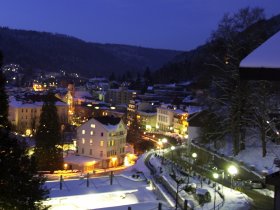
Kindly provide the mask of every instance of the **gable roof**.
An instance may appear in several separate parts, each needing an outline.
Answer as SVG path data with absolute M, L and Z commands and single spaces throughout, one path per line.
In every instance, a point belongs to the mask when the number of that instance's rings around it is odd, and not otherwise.
M 101 124 L 106 125 L 116 125 L 120 123 L 121 118 L 119 118 L 112 116 L 103 116 L 101 117 L 95 117 L 93 118 L 101 123 Z
M 280 61 L 279 57 L 280 53 L 280 32 L 278 32 L 261 45 L 241 61 L 240 66 L 240 75 L 242 79 L 259 80 L 280 80 Z

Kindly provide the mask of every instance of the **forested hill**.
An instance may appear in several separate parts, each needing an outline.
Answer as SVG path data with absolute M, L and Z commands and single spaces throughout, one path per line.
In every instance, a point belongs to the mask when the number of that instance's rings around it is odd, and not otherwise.
M 65 35 L 42 32 L 9 29 L 5 27 L 0 27 L 0 49 L 4 56 L 4 64 L 13 63 L 19 64 L 25 68 L 36 68 L 51 71 L 57 71 L 61 69 L 65 70 L 67 72 L 78 72 L 84 75 L 93 76 L 97 76 L 110 75 L 113 71 L 116 74 L 121 74 L 128 71 L 132 72 L 136 72 L 142 71 L 148 67 L 152 70 L 157 69 L 172 59 L 179 53 L 180 51 L 155 49 L 124 45 L 91 43 L 83 41 L 79 39 Z
M 168 63 L 158 70 L 153 75 L 157 82 L 170 82 L 186 80 L 196 80 L 200 85 L 205 86 L 209 85 L 210 80 L 213 75 L 213 69 L 209 66 L 215 62 L 213 59 L 213 54 L 220 54 L 221 56 L 225 56 L 223 46 L 223 44 L 215 43 L 209 41 L 209 42 L 193 50 L 179 54 L 172 61 Z M 262 43 L 274 34 L 280 30 L 280 14 L 269 19 L 260 21 L 254 24 L 248 28 L 244 31 L 240 32 L 235 38 L 236 43 L 242 43 L 244 50 L 242 53 L 243 58 L 256 48 Z M 259 41 L 250 41 L 250 39 Z

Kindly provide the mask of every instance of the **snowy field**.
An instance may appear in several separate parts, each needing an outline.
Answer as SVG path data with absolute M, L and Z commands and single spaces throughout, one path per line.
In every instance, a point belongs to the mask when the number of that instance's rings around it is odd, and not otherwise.
M 46 187 L 50 189 L 50 199 L 43 204 L 50 205 L 52 210 L 77 210 L 100 209 L 125 210 L 131 205 L 132 210 L 157 209 L 159 202 L 161 202 L 163 209 L 170 209 L 170 206 L 165 201 L 159 200 L 152 190 L 150 189 L 145 176 L 141 175 L 138 179 L 131 178 L 137 171 L 147 172 L 147 176 L 149 176 L 149 172 L 141 158 L 140 158 L 135 166 L 130 167 L 122 174 L 114 176 L 112 185 L 110 185 L 110 180 L 108 176 L 89 179 L 89 187 L 87 187 L 87 179 L 80 179 L 66 180 L 62 182 L 62 190 L 60 190 L 60 183 L 57 181 L 46 182 Z
M 159 200 L 154 192 L 149 187 L 146 178 L 150 179 L 150 172 L 145 165 L 142 157 L 140 157 L 135 165 L 127 169 L 119 175 L 115 175 L 112 186 L 108 176 L 89 179 L 89 187 L 87 187 L 87 180 L 85 179 L 66 180 L 62 182 L 62 190 L 60 190 L 60 183 L 57 181 L 51 181 L 46 183 L 46 185 L 50 190 L 50 199 L 43 204 L 50 205 L 51 210 L 87 210 L 91 209 L 110 210 L 127 210 L 129 205 L 134 210 L 148 210 L 157 209 L 159 202 L 163 204 L 162 208 L 163 210 L 174 209 L 174 201 L 168 203 L 162 200 Z M 250 209 L 250 203 L 246 195 L 243 194 L 225 187 L 220 187 L 220 191 L 222 191 L 225 196 L 225 202 L 216 192 L 216 205 L 221 205 L 220 209 L 229 210 L 245 210 Z M 214 191 L 213 186 L 203 183 L 203 188 L 210 192 L 212 198 L 211 202 L 207 203 L 203 206 L 201 206 L 194 200 L 193 202 L 196 210 L 205 209 L 203 210 L 213 209 L 213 205 Z M 169 176 L 170 168 L 166 163 L 161 176 L 165 177 L 171 184 L 176 184 L 173 179 Z M 151 162 L 155 168 L 159 168 L 161 161 L 152 155 Z M 200 181 L 195 178 L 190 178 L 190 182 L 195 184 L 200 188 Z M 140 174 L 136 171 L 144 172 L 138 179 L 132 178 L 132 174 Z M 189 200 L 193 199 L 193 195 L 187 195 Z M 169 193 L 163 190 L 162 194 L 167 194 Z
M 274 163 L 273 163 L 276 158 L 280 159 L 280 145 L 275 144 L 269 141 L 267 143 L 267 153 L 266 157 L 262 157 L 262 150 L 261 143 L 259 138 L 255 136 L 256 137 L 249 138 L 246 142 L 246 150 L 240 152 L 237 156 L 233 157 L 235 159 L 240 162 L 242 162 L 248 167 L 254 169 L 260 173 L 265 173 L 270 174 L 279 170 Z M 226 156 L 232 156 L 232 144 L 228 143 L 225 147 L 217 151 L 221 154 L 223 154 Z

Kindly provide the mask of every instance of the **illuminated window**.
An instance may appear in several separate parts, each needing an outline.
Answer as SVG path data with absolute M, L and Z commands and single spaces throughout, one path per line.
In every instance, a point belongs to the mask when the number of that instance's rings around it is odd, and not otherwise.
M 93 135 L 95 133 L 92 131 L 90 131 L 90 135 Z
M 105 142 L 101 140 L 100 142 L 100 146 L 103 147 L 104 143 Z
M 95 124 L 91 124 L 91 128 L 95 128 Z
M 82 130 L 82 134 L 85 134 L 85 130 Z
M 114 140 L 111 141 L 111 146 L 114 146 Z
M 90 139 L 90 145 L 94 144 L 93 143 L 93 139 Z
M 85 140 L 86 139 L 82 138 L 82 144 L 85 144 Z

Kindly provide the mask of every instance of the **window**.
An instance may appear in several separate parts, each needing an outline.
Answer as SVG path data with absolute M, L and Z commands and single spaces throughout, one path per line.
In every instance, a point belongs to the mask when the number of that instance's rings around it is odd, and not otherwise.
M 82 130 L 82 134 L 85 134 L 85 130 Z
M 101 132 L 101 136 L 103 136 L 103 132 Z
M 100 157 L 103 157 L 103 151 L 100 151 Z
M 114 140 L 111 141 L 111 146 L 114 146 Z
M 82 148 L 81 153 L 84 154 L 84 148 Z
M 82 138 L 82 144 L 85 144 L 85 138 Z
M 92 131 L 90 131 L 90 135 L 93 135 L 95 133 Z
M 92 155 L 92 149 L 90 149 L 89 154 Z
M 102 139 L 100 142 L 100 146 L 103 147 L 104 143 L 104 141 Z
M 95 124 L 91 124 L 91 128 L 95 128 Z
M 90 145 L 94 144 L 93 143 L 93 139 L 90 139 Z

